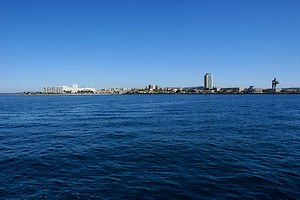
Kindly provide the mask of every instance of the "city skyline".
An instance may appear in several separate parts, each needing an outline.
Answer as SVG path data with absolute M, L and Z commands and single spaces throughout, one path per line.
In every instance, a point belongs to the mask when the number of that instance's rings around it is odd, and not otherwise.
M 241 87 L 239 88 L 257 87 L 267 89 L 272 89 L 272 82 L 271 84 L 269 79 L 268 83 L 269 81 L 269 86 L 265 87 L 261 87 L 260 85 L 254 84 L 249 84 L 248 86 L 240 85 L 241 84 L 225 86 L 221 85 L 215 85 L 214 82 L 213 74 L 209 73 L 205 73 L 204 78 L 202 75 L 202 80 L 199 79 L 199 84 L 197 85 L 163 85 L 162 88 L 178 88 L 199 87 L 203 87 L 203 88 L 212 90 L 216 87 L 221 88 L 228 88 Z M 44 86 L 35 87 L 39 89 L 28 89 L 28 88 L 22 91 L 7 91 L 1 92 L 0 90 L 0 93 L 12 93 L 29 92 L 27 91 L 36 92 L 42 91 L 45 90 L 40 88 L 50 87 L 48 88 L 55 87 L 62 87 L 71 88 L 65 85 L 69 85 L 67 84 L 64 83 L 60 84 L 55 84 Z M 128 87 L 120 85 L 121 86 L 116 86 L 99 87 L 95 87 L 90 85 L 86 86 L 86 84 L 81 84 L 85 86 L 81 89 L 92 89 L 90 88 L 97 89 L 101 89 L 122 88 L 126 88 L 130 89 L 139 88 L 143 88 L 150 86 L 147 84 L 143 85 L 139 85 L 132 87 Z M 279 88 L 300 88 L 300 85 L 295 85 L 289 86 L 285 84 L 284 85 L 283 83 L 284 87 L 280 86 L 283 84 L 279 83 Z M 75 84 L 78 87 L 79 86 L 73 81 L 71 85 L 72 85 L 73 88 Z M 152 81 L 150 84 L 151 85 L 155 84 Z M 162 86 L 159 84 L 155 83 L 158 86 Z
M 105 88 L 117 86 L 129 88 L 142 87 L 149 84 L 157 84 L 163 87 L 173 86 L 178 87 L 199 86 L 203 85 L 203 75 L 209 72 L 214 75 L 214 86 L 231 87 L 235 86 L 248 87 L 252 85 L 264 88 L 271 88 L 270 80 L 276 77 L 280 82 L 279 88 L 300 87 L 300 39 L 300 2 L 295 0 L 281 1 L 277 0 L 255 1 L 220 0 L 206 1 L 178 1 L 174 0 L 160 1 L 137 1 L 133 0 L 123 1 L 118 0 L 108 1 L 66 1 L 39 1 L 35 0 L 27 1 L 0 1 L 0 22 L 1 26 L 0 39 L 0 67 L 1 71 L 0 88 L 0 93 L 10 92 L 37 91 L 47 85 L 70 85 L 74 83 L 95 88 Z
M 154 85 L 152 82 L 150 85 L 133 87 L 112 86 L 108 87 L 89 87 L 91 86 L 79 88 L 77 83 L 73 83 L 71 87 L 67 86 L 67 84 L 56 85 L 52 85 L 44 86 L 43 89 L 33 90 L 27 90 L 16 92 L 6 92 L 9 93 L 25 93 L 29 92 L 29 93 L 33 92 L 54 93 L 76 93 L 79 91 L 85 91 L 89 92 L 90 91 L 95 92 L 96 90 L 119 89 L 139 89 L 144 88 L 148 89 L 153 90 L 159 88 L 166 88 L 164 89 L 171 88 L 201 88 L 205 90 L 229 89 L 233 88 L 237 89 L 238 88 L 243 90 L 249 88 L 258 88 L 268 90 L 273 90 L 274 88 L 274 82 L 276 82 L 276 86 L 277 85 L 281 83 L 275 78 L 271 81 L 271 87 L 266 87 L 264 88 L 254 84 L 250 85 L 246 87 L 239 85 L 232 86 L 228 87 L 222 87 L 219 85 L 215 85 L 214 82 L 213 74 L 209 73 L 206 73 L 203 77 L 202 81 L 203 85 L 199 84 L 200 85 L 188 86 L 166 86 Z M 297 90 L 299 90 L 300 86 L 292 87 L 294 86 L 291 86 L 287 87 L 278 87 L 278 89 L 282 89 L 297 88 Z M 58 92 L 52 92 L 54 91 L 60 91 Z
M 238 86 L 230 87 L 220 87 L 213 84 L 213 75 L 210 73 L 206 73 L 203 78 L 204 86 L 178 87 L 162 87 L 158 85 L 151 84 L 144 87 L 132 88 L 117 87 L 105 88 L 80 87 L 75 83 L 70 87 L 65 85 L 57 86 L 45 86 L 42 91 L 25 91 L 18 94 L 29 95 L 54 94 L 263 94 L 261 93 L 268 94 L 300 94 L 300 87 L 279 88 L 276 86 L 280 83 L 275 77 L 271 82 L 272 85 L 271 88 L 262 88 L 251 85 L 247 88 Z

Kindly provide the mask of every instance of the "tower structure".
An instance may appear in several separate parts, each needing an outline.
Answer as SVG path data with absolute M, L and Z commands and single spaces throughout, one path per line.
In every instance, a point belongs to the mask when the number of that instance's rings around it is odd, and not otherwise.
M 275 77 L 272 81 L 272 90 L 275 91 L 276 91 L 276 88 L 279 83 L 280 82 L 276 80 L 276 79 Z
M 212 90 L 213 88 L 213 77 L 210 73 L 206 73 L 204 76 L 204 88 L 207 89 Z

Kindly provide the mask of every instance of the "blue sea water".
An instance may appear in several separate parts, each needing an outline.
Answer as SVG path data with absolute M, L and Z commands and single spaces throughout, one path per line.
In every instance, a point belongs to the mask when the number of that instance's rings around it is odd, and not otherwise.
M 298 199 L 300 195 L 300 95 L 116 95 L 82 96 L 13 96 L 0 96 L 0 199 L 7 199 Z

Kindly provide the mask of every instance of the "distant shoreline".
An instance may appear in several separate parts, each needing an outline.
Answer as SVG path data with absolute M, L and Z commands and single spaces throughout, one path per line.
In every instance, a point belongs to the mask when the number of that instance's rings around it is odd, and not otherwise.
M 104 94 L 38 94 L 30 93 L 32 94 L 18 93 L 0 93 L 0 95 L 6 96 L 10 95 L 23 96 L 97 96 L 116 95 L 299 95 L 300 93 L 125 93 L 117 94 L 119 93 L 109 94 L 110 93 Z

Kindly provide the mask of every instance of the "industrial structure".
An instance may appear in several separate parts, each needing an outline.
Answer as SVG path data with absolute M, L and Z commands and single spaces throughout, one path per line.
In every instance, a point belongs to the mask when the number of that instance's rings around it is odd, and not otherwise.
M 272 81 L 272 86 L 271 93 L 277 93 L 281 91 L 277 88 L 277 86 L 279 83 L 280 82 L 276 80 L 276 79 L 275 77 Z
M 276 80 L 276 79 L 275 77 L 272 81 L 272 90 L 276 91 L 276 88 L 279 83 L 280 82 Z

